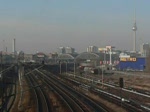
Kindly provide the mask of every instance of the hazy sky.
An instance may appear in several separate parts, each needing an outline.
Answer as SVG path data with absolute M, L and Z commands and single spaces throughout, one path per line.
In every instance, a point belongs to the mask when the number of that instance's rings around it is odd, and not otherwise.
M 16 37 L 16 45 L 17 51 L 22 50 L 27 53 L 34 53 L 37 51 L 42 51 L 48 53 L 56 51 L 58 47 L 63 46 L 67 46 L 74 47 L 77 52 L 84 52 L 89 45 L 94 45 L 99 47 L 103 47 L 107 45 L 112 45 L 116 47 L 116 49 L 127 50 L 133 50 L 133 34 L 132 29 L 134 17 L 134 10 L 135 6 L 134 2 L 136 1 L 136 5 L 137 31 L 137 49 L 139 49 L 139 44 L 145 42 L 150 42 L 149 33 L 150 35 L 150 0 L 0 0 L 0 49 L 1 51 L 6 45 L 10 53 L 12 50 L 12 39 Z

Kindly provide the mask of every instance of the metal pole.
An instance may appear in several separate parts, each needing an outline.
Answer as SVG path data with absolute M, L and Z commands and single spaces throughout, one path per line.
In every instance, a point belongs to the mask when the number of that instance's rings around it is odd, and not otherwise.
M 136 31 L 134 31 L 134 50 L 136 53 Z
M 66 75 L 67 73 L 67 60 L 66 62 Z
M 60 73 L 61 75 L 61 73 L 61 62 L 59 63 L 60 67 L 59 66 L 60 70 L 59 69 Z
M 76 73 L 75 68 L 75 61 L 74 64 L 74 79 L 75 77 L 75 71 Z
M 103 84 L 104 76 L 103 78 L 104 73 L 103 72 L 103 68 L 106 63 L 106 53 L 104 49 L 104 64 L 102 66 L 102 86 L 103 88 Z
M 102 88 L 103 86 L 103 64 L 102 66 Z

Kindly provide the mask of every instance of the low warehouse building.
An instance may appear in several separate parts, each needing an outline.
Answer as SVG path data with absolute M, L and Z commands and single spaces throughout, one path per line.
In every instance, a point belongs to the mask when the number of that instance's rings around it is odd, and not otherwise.
M 130 57 L 128 58 L 120 58 L 120 61 L 118 65 L 117 64 L 117 69 L 120 70 L 127 70 L 128 71 L 130 70 L 133 71 L 131 70 L 136 71 L 134 70 L 139 71 L 143 71 L 145 69 L 146 65 L 146 58 L 144 57 L 131 57 L 133 58 Z

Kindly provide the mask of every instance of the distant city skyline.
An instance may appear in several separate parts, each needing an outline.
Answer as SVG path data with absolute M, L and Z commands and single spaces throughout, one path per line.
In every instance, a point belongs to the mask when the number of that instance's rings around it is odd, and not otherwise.
M 15 37 L 16 41 L 16 51 L 23 51 L 27 53 L 36 53 L 36 51 L 49 53 L 57 51 L 57 48 L 61 46 L 69 46 L 75 48 L 77 52 L 84 52 L 88 46 L 92 46 L 103 47 L 110 45 L 114 46 L 118 49 L 123 50 L 133 50 L 133 33 L 132 29 L 134 22 L 134 8 L 136 7 L 136 21 L 138 29 L 137 32 L 137 50 L 140 50 L 140 44 L 150 42 L 149 34 L 150 24 L 149 20 L 150 18 L 150 13 L 149 15 L 150 6 L 149 8 L 150 1 L 146 0 L 109 0 L 110 1 L 102 0 L 93 0 L 95 1 L 87 0 L 78 0 L 74 1 L 66 0 L 36 0 L 36 2 L 32 0 L 21 1 L 17 0 L 11 1 L 0 1 L 0 50 L 4 50 L 3 46 L 7 47 L 8 52 L 12 52 L 12 41 Z M 134 2 L 136 1 L 136 5 Z

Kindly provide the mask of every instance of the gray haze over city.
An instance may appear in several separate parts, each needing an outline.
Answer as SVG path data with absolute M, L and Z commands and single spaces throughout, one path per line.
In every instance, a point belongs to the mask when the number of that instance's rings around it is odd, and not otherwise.
M 150 1 L 146 0 L 136 0 L 136 4 L 135 6 L 134 0 L 109 0 L 109 2 L 104 0 L 93 0 L 95 1 L 87 0 L 82 1 L 78 0 L 74 1 L 66 0 L 35 0 L 37 1 L 31 0 L 21 1 L 17 0 L 11 1 L 0 1 L 0 35 L 0 50 L 2 50 L 7 46 L 8 52 L 12 52 L 12 41 L 15 37 L 16 41 L 16 51 L 23 51 L 26 53 L 36 53 L 36 51 L 40 51 L 49 53 L 52 52 L 56 52 L 58 47 L 62 46 L 66 47 L 69 46 L 75 48 L 77 52 L 84 52 L 88 46 L 93 45 L 100 47 L 103 47 L 109 45 L 114 46 L 118 49 L 123 50 L 133 50 L 133 33 L 132 29 L 134 22 L 134 10 L 136 6 L 136 9 L 137 33 L 137 49 L 139 49 L 140 44 L 150 42 L 149 34 L 150 24 L 149 20 L 150 18 L 149 8 Z

